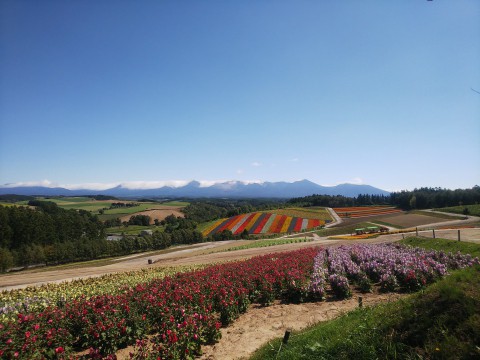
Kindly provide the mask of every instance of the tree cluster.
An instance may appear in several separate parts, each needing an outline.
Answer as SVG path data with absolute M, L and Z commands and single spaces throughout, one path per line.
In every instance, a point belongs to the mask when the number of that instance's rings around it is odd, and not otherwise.
M 127 202 L 115 202 L 110 205 L 109 209 L 125 208 L 129 208 L 139 206 L 139 203 Z
M 453 190 L 437 188 L 425 188 L 415 189 L 412 191 L 404 191 L 391 193 L 390 198 L 390 203 L 405 209 L 416 209 L 437 208 L 466 205 L 472 205 L 480 202 L 480 186 L 477 185 L 470 189 L 459 189 Z
M 131 216 L 128 222 L 128 225 L 135 225 L 144 226 L 148 226 L 150 225 L 151 217 L 147 215 L 135 215 Z
M 12 206 L 8 207 L 0 206 L 0 270 L 15 266 L 22 266 L 40 263 L 59 263 L 88 258 L 98 255 L 102 252 L 102 241 L 105 237 L 103 224 L 96 217 L 86 210 L 66 210 L 58 207 L 55 203 L 47 201 L 31 200 L 28 205 L 37 207 L 34 209 L 26 207 Z
M 117 200 L 119 199 L 113 196 L 105 195 L 90 195 L 86 197 L 88 197 L 99 201 L 106 200 Z
M 30 196 L 11 194 L 6 194 L 4 195 L 0 195 L 0 200 L 1 202 L 14 203 L 24 201 L 28 201 L 36 199 L 32 196 Z

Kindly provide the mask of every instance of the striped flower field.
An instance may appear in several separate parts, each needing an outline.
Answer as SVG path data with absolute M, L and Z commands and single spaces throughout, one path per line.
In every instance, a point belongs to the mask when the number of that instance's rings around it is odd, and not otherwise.
M 241 234 L 245 229 L 250 234 L 254 235 L 261 234 L 273 234 L 290 233 L 313 229 L 324 225 L 331 220 L 312 219 L 290 216 L 282 214 L 256 212 L 254 213 L 244 214 L 225 219 L 220 219 L 212 224 L 201 233 L 206 237 L 227 230 L 231 231 L 234 235 Z
M 384 215 L 400 213 L 403 211 L 395 207 L 385 206 L 365 206 L 363 207 L 351 207 L 333 208 L 339 217 L 344 218 L 358 218 L 374 216 L 379 215 Z

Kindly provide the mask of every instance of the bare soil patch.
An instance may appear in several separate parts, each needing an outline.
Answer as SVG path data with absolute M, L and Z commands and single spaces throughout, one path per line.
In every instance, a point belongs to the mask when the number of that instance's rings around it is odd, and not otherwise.
M 446 220 L 438 217 L 419 214 L 399 214 L 397 215 L 387 216 L 381 218 L 381 221 L 400 227 L 407 228 L 436 223 L 443 222 Z
M 154 224 L 154 220 L 162 221 L 163 220 L 169 215 L 173 215 L 177 217 L 184 217 L 184 214 L 182 212 L 178 211 L 178 207 L 171 207 L 173 208 L 157 209 L 153 209 L 135 213 L 127 215 L 120 217 L 121 222 L 122 221 L 129 221 L 129 219 L 133 216 L 139 215 L 143 215 L 150 216 L 151 219 L 150 222 L 151 225 Z

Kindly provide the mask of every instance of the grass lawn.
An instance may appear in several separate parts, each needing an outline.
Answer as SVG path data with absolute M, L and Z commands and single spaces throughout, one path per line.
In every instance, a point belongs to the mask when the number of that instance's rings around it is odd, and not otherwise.
M 476 257 L 480 257 L 480 245 L 475 243 L 460 241 L 437 238 L 438 239 L 425 238 L 409 237 L 405 239 L 398 242 L 400 243 L 415 247 L 419 247 L 433 250 L 451 252 L 455 252 L 459 251 L 465 254 L 469 254 Z
M 189 202 L 181 201 L 171 201 L 167 202 L 164 202 L 160 204 L 164 206 L 181 207 L 185 207 L 189 205 L 190 204 Z
M 373 307 L 367 307 L 350 312 L 334 320 L 317 324 L 303 331 L 291 335 L 288 344 L 282 344 L 282 338 L 277 339 L 257 350 L 251 360 L 278 359 L 434 359 L 480 359 L 480 282 L 480 265 L 471 268 L 456 271 L 420 292 L 411 295 L 401 300 Z M 408 238 L 400 242 L 404 244 L 445 251 L 458 251 L 474 255 L 480 253 L 480 245 L 472 243 L 458 242 L 441 239 L 436 240 L 415 238 Z
M 336 235 L 351 234 L 355 232 L 355 229 L 376 226 L 375 224 L 368 222 L 363 222 L 352 225 L 344 226 L 333 227 L 331 228 L 321 229 L 315 232 L 316 234 L 323 237 L 327 236 Z
M 444 219 L 462 219 L 465 217 L 461 216 L 458 216 L 445 214 L 441 214 L 427 211 L 417 210 L 411 210 L 413 211 L 408 211 L 407 214 L 413 214 L 422 215 Z
M 310 238 L 289 238 L 285 239 L 277 239 L 267 240 L 269 239 L 253 241 L 251 243 L 239 246 L 236 246 L 226 249 L 226 251 L 230 251 L 243 250 L 251 248 L 270 247 L 268 246 L 282 245 L 294 243 L 309 242 L 314 240 Z
M 58 206 L 64 209 L 67 209 L 84 210 L 92 212 L 96 212 L 101 209 L 106 208 L 107 208 L 112 204 L 108 202 L 79 202 L 73 204 L 71 203 L 67 204 L 57 203 Z
M 126 215 L 144 211 L 157 208 L 161 209 L 163 204 L 161 205 L 157 203 L 141 203 L 137 206 L 133 207 L 125 207 L 117 208 L 106 210 L 105 209 L 104 214 L 109 214 Z
M 132 225 L 126 226 L 128 227 L 123 226 L 107 228 L 106 233 L 110 234 L 121 235 L 122 233 L 126 235 L 136 235 L 140 234 L 142 230 L 151 230 L 155 231 L 158 230 L 162 231 L 164 227 L 158 226 L 146 226 Z
M 434 209 L 437 211 L 453 213 L 460 214 L 464 214 L 465 209 L 468 209 L 468 215 L 479 216 L 480 216 L 480 204 L 475 204 L 477 205 L 466 205 L 451 207 L 442 208 L 438 209 Z
M 375 220 L 374 222 L 377 224 L 387 226 L 392 227 L 396 229 L 402 229 L 406 227 L 404 227 L 399 225 L 393 224 L 387 222 Z
M 41 198 L 38 198 L 38 200 L 56 202 L 60 207 L 62 203 L 69 202 L 67 203 L 76 202 L 80 203 L 83 202 L 88 202 L 95 201 L 91 198 L 85 197 L 55 197 L 50 198 L 49 197 L 45 197 Z

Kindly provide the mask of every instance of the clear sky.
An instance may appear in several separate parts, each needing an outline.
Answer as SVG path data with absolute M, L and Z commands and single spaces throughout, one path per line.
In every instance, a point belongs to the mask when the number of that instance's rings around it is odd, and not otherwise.
M 0 184 L 50 181 L 55 185 L 178 180 L 243 180 L 292 181 L 306 178 L 324 186 L 347 182 L 365 183 L 391 191 L 419 187 L 468 188 L 480 183 L 480 92 L 480 70 L 480 0 L 314 1 L 208 1 L 109 1 L 101 0 L 43 1 L 1 0 L 0 5 Z

